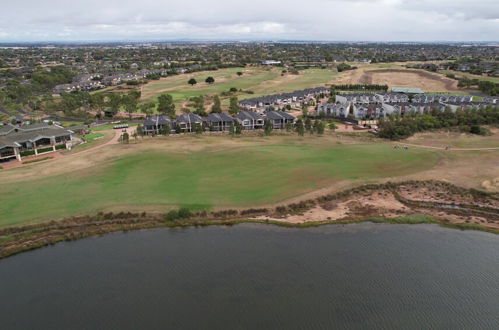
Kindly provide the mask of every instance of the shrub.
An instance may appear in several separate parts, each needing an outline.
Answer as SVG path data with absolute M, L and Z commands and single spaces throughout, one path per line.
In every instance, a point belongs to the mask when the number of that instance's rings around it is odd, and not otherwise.
M 22 151 L 20 154 L 22 157 L 27 156 L 34 155 L 35 153 L 35 151 L 33 150 L 24 150 L 26 151 Z
M 178 219 L 178 211 L 176 210 L 171 210 L 166 214 L 165 219 L 167 221 L 174 221 Z

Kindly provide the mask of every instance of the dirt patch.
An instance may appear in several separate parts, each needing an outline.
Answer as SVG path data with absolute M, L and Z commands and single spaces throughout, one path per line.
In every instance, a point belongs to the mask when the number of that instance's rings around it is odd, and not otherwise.
M 341 74 L 338 79 L 333 83 L 338 84 L 374 84 L 387 85 L 391 87 L 395 86 L 420 88 L 424 91 L 455 92 L 465 90 L 457 87 L 457 81 L 438 74 L 422 70 L 406 69 L 400 68 L 374 69 L 367 66 Z

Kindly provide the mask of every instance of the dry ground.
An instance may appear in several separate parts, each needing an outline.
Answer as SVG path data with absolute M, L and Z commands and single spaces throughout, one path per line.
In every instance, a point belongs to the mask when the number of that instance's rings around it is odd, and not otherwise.
M 361 65 L 358 69 L 344 72 L 341 73 L 334 82 L 336 84 L 385 84 L 391 87 L 395 86 L 420 88 L 424 91 L 439 92 L 460 92 L 467 91 L 457 87 L 457 81 L 436 73 L 432 73 L 424 70 L 408 69 L 396 64 L 381 67 L 376 65 Z

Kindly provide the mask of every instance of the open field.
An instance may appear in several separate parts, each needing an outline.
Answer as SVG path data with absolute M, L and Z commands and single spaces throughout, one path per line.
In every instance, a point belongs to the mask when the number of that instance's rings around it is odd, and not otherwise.
M 0 195 L 0 226 L 4 226 L 58 219 L 75 215 L 94 214 L 101 211 L 142 211 L 163 212 L 174 207 L 185 206 L 194 209 L 220 209 L 268 206 L 287 201 L 297 201 L 353 186 L 369 183 L 408 179 L 435 179 L 447 181 L 464 187 L 498 191 L 494 181 L 499 175 L 499 152 L 495 150 L 469 151 L 448 151 L 411 147 L 407 150 L 393 149 L 393 143 L 331 133 L 323 137 L 286 135 L 268 137 L 248 136 L 233 139 L 228 136 L 178 136 L 140 139 L 127 145 L 115 144 L 57 159 L 20 168 L 0 171 L 0 179 L 3 183 Z M 463 135 L 454 136 L 446 132 L 416 135 L 409 143 L 434 146 L 488 147 L 499 145 L 498 135 L 483 137 Z
M 255 68 L 234 68 L 180 75 L 164 78 L 157 81 L 153 81 L 141 87 L 142 97 L 142 101 L 151 100 L 156 102 L 157 96 L 163 93 L 171 94 L 177 106 L 177 110 L 180 110 L 180 105 L 193 96 L 206 95 L 212 96 L 227 91 L 232 87 L 246 91 L 251 91 L 255 94 L 250 94 L 242 92 L 234 94 L 241 99 L 297 90 L 324 85 L 333 81 L 334 77 L 337 73 L 335 70 L 323 69 L 309 69 L 300 71 L 300 75 L 295 75 L 289 74 L 281 75 L 282 68 Z M 215 77 L 215 83 L 210 85 L 204 82 L 209 75 Z M 187 82 L 190 78 L 195 78 L 199 84 L 192 86 L 188 85 Z M 228 104 L 228 97 L 222 98 L 223 104 Z M 237 75 L 238 71 L 244 72 L 242 76 Z
M 432 73 L 424 70 L 409 69 L 397 64 L 373 64 L 371 65 L 362 65 L 357 69 L 343 72 L 339 75 L 334 84 L 386 84 L 391 87 L 395 86 L 420 88 L 424 91 L 429 92 L 464 92 L 465 90 L 457 87 L 457 81 L 436 73 Z
M 394 151 L 391 145 L 380 143 L 332 143 L 335 139 L 328 137 L 299 138 L 293 136 L 287 137 L 230 139 L 226 137 L 197 138 L 193 137 L 149 140 L 126 146 L 122 145 L 105 146 L 109 155 L 97 157 L 90 152 L 67 159 L 62 159 L 57 163 L 47 163 L 0 173 L 8 181 L 2 186 L 0 210 L 0 226 L 40 221 L 112 210 L 144 210 L 164 211 L 172 207 L 185 206 L 195 209 L 250 207 L 275 203 L 337 184 L 373 182 L 377 180 L 406 175 L 430 169 L 436 165 L 440 158 L 439 152 L 418 149 Z M 37 178 L 39 173 L 52 173 L 42 178 Z M 74 167 L 87 166 L 81 171 Z M 196 144 L 188 149 L 183 146 Z
M 499 83 L 499 77 L 492 77 L 484 75 L 477 75 L 465 72 L 449 70 L 439 70 L 438 72 L 445 75 L 446 74 L 454 74 L 457 78 L 461 78 L 465 77 L 471 79 L 477 79 L 481 81 L 490 81 L 495 83 Z

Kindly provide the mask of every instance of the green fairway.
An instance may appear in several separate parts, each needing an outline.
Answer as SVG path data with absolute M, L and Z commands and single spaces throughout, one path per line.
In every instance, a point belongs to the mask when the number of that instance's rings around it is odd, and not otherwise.
M 214 95 L 227 91 L 232 87 L 246 91 L 250 91 L 254 92 L 252 95 L 244 92 L 236 93 L 240 100 L 248 98 L 303 89 L 312 87 L 321 86 L 333 80 L 336 70 L 322 69 L 313 69 L 301 70 L 299 75 L 281 75 L 281 68 L 264 69 L 260 68 L 231 68 L 194 74 L 193 77 L 197 80 L 198 84 L 191 86 L 187 84 L 188 75 L 180 75 L 166 78 L 159 81 L 155 81 L 142 87 L 143 101 L 152 101 L 156 102 L 159 95 L 165 93 L 172 95 L 175 103 L 179 106 L 181 102 L 193 97 L 201 95 Z M 215 80 L 215 84 L 208 84 L 204 82 L 208 76 L 212 76 Z M 223 104 L 228 104 L 228 96 L 223 99 Z M 238 70 L 245 73 L 241 76 L 237 75 Z
M 219 151 L 207 150 L 183 152 L 166 152 L 146 150 L 99 165 L 85 171 L 37 179 L 25 182 L 3 184 L 0 194 L 0 226 L 5 226 L 95 213 L 108 210 L 151 210 L 164 211 L 170 207 L 185 206 L 194 209 L 209 209 L 213 207 L 256 207 L 263 204 L 274 203 L 345 180 L 363 183 L 378 178 L 409 174 L 433 167 L 439 158 L 438 152 L 419 149 L 395 150 L 390 146 L 381 144 L 351 145 L 264 144 L 259 146 L 249 146 Z

